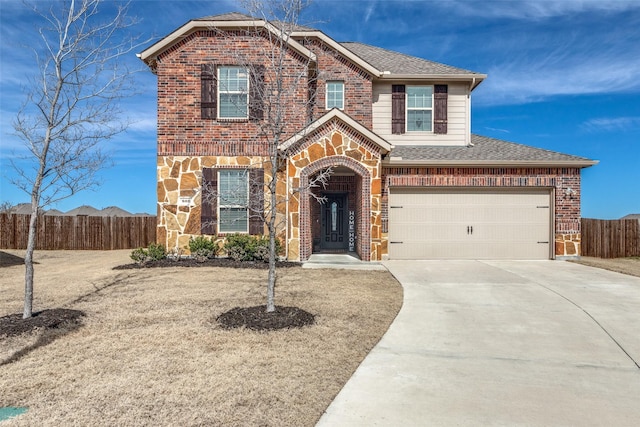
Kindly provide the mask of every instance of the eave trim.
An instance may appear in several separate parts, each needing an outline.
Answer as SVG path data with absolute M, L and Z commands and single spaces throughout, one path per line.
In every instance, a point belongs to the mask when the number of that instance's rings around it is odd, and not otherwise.
M 296 143 L 305 138 L 311 133 L 321 127 L 332 119 L 337 118 L 379 146 L 385 154 L 391 151 L 393 146 L 381 137 L 359 123 L 337 108 L 334 108 L 309 125 L 304 129 L 282 143 L 277 148 L 282 151 L 288 149 Z

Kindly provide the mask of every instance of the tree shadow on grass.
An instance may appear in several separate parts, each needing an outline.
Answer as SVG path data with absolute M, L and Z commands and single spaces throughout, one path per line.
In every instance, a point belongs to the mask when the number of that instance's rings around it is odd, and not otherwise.
M 16 314 L 0 317 L 0 344 L 3 338 L 13 337 L 30 333 L 41 333 L 35 343 L 16 351 L 6 359 L 0 361 L 0 367 L 17 361 L 24 356 L 37 349 L 51 343 L 57 339 L 66 335 L 78 329 L 82 326 L 81 318 L 84 316 L 84 312 L 78 310 L 64 309 L 52 309 L 34 313 L 34 316 L 28 319 L 22 319 L 22 314 Z
M 24 265 L 24 259 L 21 257 L 1 251 L 0 252 L 0 268 L 6 267 L 10 267 L 18 265 Z

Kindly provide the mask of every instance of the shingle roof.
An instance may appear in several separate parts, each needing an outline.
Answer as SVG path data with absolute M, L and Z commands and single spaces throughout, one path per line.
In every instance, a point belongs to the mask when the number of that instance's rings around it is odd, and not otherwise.
M 629 214 L 621 218 L 623 220 L 631 220 L 636 219 L 640 221 L 640 213 L 638 214 Z
M 239 12 L 232 12 L 223 14 L 216 15 L 212 15 L 194 19 L 196 21 L 243 21 L 252 20 L 257 19 L 249 15 L 244 14 Z
M 388 71 L 392 74 L 397 74 L 408 75 L 412 74 L 423 75 L 427 74 L 454 75 L 464 75 L 475 74 L 484 77 L 482 74 L 467 70 L 435 62 L 393 51 L 357 42 L 342 42 L 341 45 L 376 68 L 382 71 Z
M 578 165 L 588 166 L 596 163 L 595 161 L 582 157 L 565 154 L 506 141 L 472 134 L 471 141 L 473 145 L 469 146 L 413 146 L 398 145 L 394 147 L 391 153 L 391 164 L 395 161 L 423 163 L 443 163 L 450 162 L 454 164 L 465 163 L 485 163 L 490 164 L 494 162 L 502 164 L 507 163 L 538 163 L 551 164 L 556 163 L 561 164 L 574 163 Z

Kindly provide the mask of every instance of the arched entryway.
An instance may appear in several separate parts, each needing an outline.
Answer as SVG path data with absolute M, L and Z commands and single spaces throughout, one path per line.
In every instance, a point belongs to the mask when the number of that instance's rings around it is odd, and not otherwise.
M 325 187 L 310 188 L 300 195 L 300 260 L 307 260 L 313 252 L 351 252 L 356 254 L 363 260 L 370 261 L 370 202 L 371 198 L 370 173 L 363 165 L 353 159 L 343 156 L 333 156 L 323 158 L 303 168 L 300 175 L 301 188 L 306 188 L 316 175 L 328 168 L 332 168 L 332 173 Z M 324 196 L 327 201 L 321 205 L 311 193 L 317 196 Z

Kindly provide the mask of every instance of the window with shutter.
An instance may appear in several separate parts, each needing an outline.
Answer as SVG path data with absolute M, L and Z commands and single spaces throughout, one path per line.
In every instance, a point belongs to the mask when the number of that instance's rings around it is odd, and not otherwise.
M 216 168 L 203 168 L 202 173 L 203 171 L 201 198 L 201 234 L 214 235 L 216 234 L 217 212 L 217 182 L 218 172 Z
M 392 85 L 392 134 L 401 134 L 405 133 L 405 85 Z
M 249 114 L 251 120 L 264 120 L 264 101 L 265 97 L 264 88 L 265 73 L 266 67 L 262 65 L 253 65 L 251 68 L 251 82 L 249 85 Z
M 434 85 L 434 133 L 439 134 L 447 134 L 448 114 L 447 110 L 448 108 L 448 85 Z
M 201 64 L 201 119 L 216 119 L 216 68 L 215 64 Z

